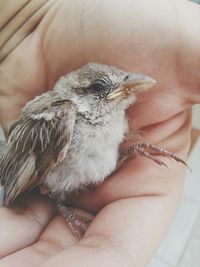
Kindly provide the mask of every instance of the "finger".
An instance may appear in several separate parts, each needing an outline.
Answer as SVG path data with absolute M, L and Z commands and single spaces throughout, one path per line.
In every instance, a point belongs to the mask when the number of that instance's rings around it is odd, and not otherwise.
M 28 267 L 38 266 L 46 260 L 56 254 L 63 250 L 72 245 L 76 242 L 76 239 L 72 237 L 70 231 L 66 225 L 66 223 L 61 216 L 56 216 L 51 222 L 42 234 L 38 241 L 32 245 L 28 246 L 4 258 L 0 262 L 0 267 L 8 267 L 12 266 L 19 267 L 25 267 L 30 266 Z
M 16 205 L 11 208 L 1 208 L 0 211 L 0 258 L 12 253 L 15 251 L 20 249 L 33 243 L 38 238 L 49 222 L 55 213 L 55 209 L 51 201 L 44 197 L 34 196 L 36 195 L 31 195 L 30 199 L 23 199 L 25 204 L 21 205 Z
M 45 261 L 49 258 L 69 248 L 78 242 L 76 238 L 73 235 L 64 218 L 60 214 L 52 220 L 39 238 L 37 242 L 14 253 L 8 256 L 3 258 L 0 262 L 0 267 L 8 267 L 12 266 L 19 267 L 27 266 L 32 267 L 37 266 Z M 92 216 L 87 213 L 83 211 L 76 209 L 72 209 L 82 216 Z
M 162 140 L 162 138 L 167 136 L 178 129 L 175 127 L 179 127 L 187 117 L 189 112 L 189 106 L 186 102 L 182 101 L 177 97 L 173 95 L 168 92 L 168 94 L 161 92 L 165 89 L 157 88 L 154 93 L 149 91 L 143 95 L 138 95 L 138 102 L 134 105 L 129 108 L 127 113 L 129 120 L 129 124 L 130 130 L 134 131 L 138 130 L 142 132 L 141 136 L 150 134 L 148 133 L 153 131 L 155 132 L 155 137 L 156 141 Z M 163 94 L 164 94 L 165 101 L 163 101 Z M 156 113 L 159 109 L 159 114 Z

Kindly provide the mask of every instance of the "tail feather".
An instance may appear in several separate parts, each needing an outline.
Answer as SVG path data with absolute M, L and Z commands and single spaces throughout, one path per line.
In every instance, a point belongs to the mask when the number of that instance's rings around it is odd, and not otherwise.
M 15 153 L 10 153 L 9 149 L 5 149 L 1 155 L 0 156 L 0 205 L 7 206 L 12 202 L 14 201 L 14 200 L 19 194 L 27 189 L 31 189 L 33 185 L 35 166 L 35 159 L 34 155 L 24 155 L 19 159 L 18 155 Z

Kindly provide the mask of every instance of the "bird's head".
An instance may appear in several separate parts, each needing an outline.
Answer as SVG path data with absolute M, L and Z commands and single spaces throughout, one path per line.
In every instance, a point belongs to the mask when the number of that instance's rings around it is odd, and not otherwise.
M 125 110 L 130 104 L 134 102 L 136 94 L 146 90 L 153 86 L 156 82 L 151 78 L 142 74 L 125 72 L 118 68 L 100 64 L 93 63 L 89 63 L 81 68 L 72 72 L 61 78 L 55 87 L 55 90 L 64 92 L 68 94 L 69 98 L 76 104 L 78 111 L 84 115 L 87 113 L 89 119 L 91 113 L 91 117 L 99 117 L 111 112 L 115 109 Z

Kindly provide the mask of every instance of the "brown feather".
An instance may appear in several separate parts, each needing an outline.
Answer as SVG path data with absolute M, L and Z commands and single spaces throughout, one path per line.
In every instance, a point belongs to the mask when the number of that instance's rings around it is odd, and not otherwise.
M 31 189 L 37 185 L 41 184 L 49 171 L 56 166 L 58 159 L 60 160 L 60 153 L 70 145 L 76 114 L 75 108 L 72 103 L 65 99 L 60 97 L 58 93 L 54 92 L 49 92 L 42 95 L 28 104 L 20 119 L 14 123 L 10 130 L 8 141 L 0 157 L 0 185 L 4 187 L 5 192 L 4 203 L 5 206 L 9 205 L 20 193 Z

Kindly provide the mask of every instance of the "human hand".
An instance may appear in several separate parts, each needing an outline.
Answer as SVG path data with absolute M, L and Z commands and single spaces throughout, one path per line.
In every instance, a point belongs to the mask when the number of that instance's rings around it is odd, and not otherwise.
M 200 100 L 200 76 L 199 33 L 195 31 L 200 11 L 197 5 L 184 1 L 167 1 L 156 0 L 149 2 L 136 0 L 116 1 L 114 6 L 113 1 L 91 1 L 87 0 L 80 5 L 80 1 L 52 1 L 52 5 L 40 23 L 4 60 L 1 65 L 0 88 L 0 120 L 6 131 L 20 111 L 22 106 L 30 99 L 46 90 L 51 89 L 59 76 L 88 62 L 97 62 L 117 66 L 125 70 L 145 73 L 158 81 L 156 87 L 148 92 L 139 96 L 138 103 L 129 109 L 130 128 L 142 132 L 141 141 L 155 142 L 182 157 L 186 156 L 190 141 L 190 105 Z M 52 202 L 35 195 L 22 201 L 13 208 L 0 210 L 0 224 L 3 232 L 0 236 L 0 256 L 9 255 L 0 261 L 0 266 L 39 266 L 63 266 L 67 263 L 71 266 L 145 266 L 165 233 L 174 211 L 180 194 L 184 169 L 182 165 L 166 160 L 169 170 L 143 158 L 137 158 L 122 168 L 94 190 L 73 197 L 72 200 L 77 207 L 95 214 L 94 220 L 81 241 L 75 240 L 61 217 L 56 214 Z M 187 18 L 188 13 L 193 13 L 193 21 Z

